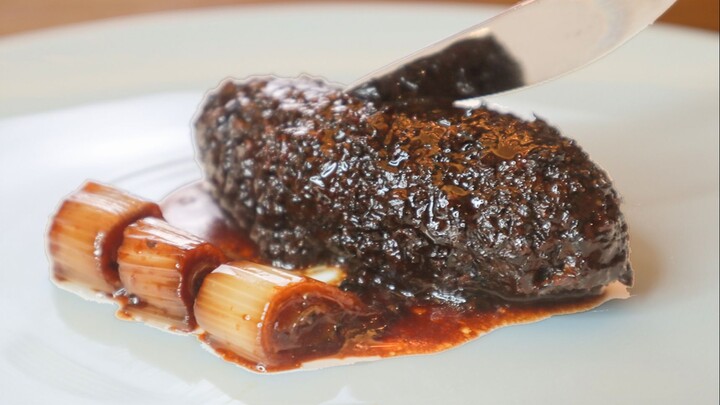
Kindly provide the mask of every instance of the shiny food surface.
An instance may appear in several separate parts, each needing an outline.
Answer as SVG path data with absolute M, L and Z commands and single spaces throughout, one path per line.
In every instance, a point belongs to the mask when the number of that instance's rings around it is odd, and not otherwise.
M 454 398 L 484 403 L 537 401 L 537 392 L 553 392 L 552 402 L 600 404 L 613 394 L 629 403 L 650 400 L 658 404 L 717 402 L 717 189 L 717 171 L 696 171 L 697 167 L 717 167 L 717 121 L 710 120 L 717 112 L 717 38 L 713 35 L 657 25 L 601 64 L 548 86 L 497 101 L 517 108 L 518 112 L 534 109 L 574 137 L 611 175 L 625 202 L 622 207 L 630 225 L 633 265 L 638 275 L 633 299 L 604 306 L 600 310 L 502 330 L 484 339 L 440 355 L 408 357 L 350 367 L 267 377 L 251 375 L 206 355 L 191 338 L 183 338 L 114 320 L 111 306 L 94 306 L 47 283 L 47 260 L 39 237 L 61 198 L 86 178 L 90 166 L 96 178 L 110 180 L 121 174 L 136 173 L 115 185 L 156 200 L 177 187 L 201 177 L 191 156 L 187 121 L 176 119 L 194 114 L 200 94 L 179 94 L 168 97 L 122 99 L 75 108 L 67 101 L 57 113 L 26 116 L 0 122 L 5 134 L 16 134 L 18 142 L 5 145 L 3 164 L 8 168 L 32 168 L 22 176 L 3 176 L 4 190 L 25 195 L 28 183 L 36 186 L 32 205 L 25 199 L 7 199 L 2 221 L 15 244 L 5 244 L 2 251 L 8 267 L 35 271 L 6 271 L 3 295 L 5 308 L 24 307 L 28 311 L 6 311 L 7 330 L 0 367 L 6 373 L 15 373 L 22 378 L 9 380 L 2 397 L 10 402 L 95 404 L 111 398 L 135 398 L 141 402 L 175 404 L 184 402 L 315 403 L 341 398 L 348 402 L 387 403 L 417 403 L 452 392 Z M 209 28 L 191 33 L 199 46 L 223 43 L 229 31 Z M 243 27 L 235 37 L 244 37 L 251 18 L 237 10 L 224 15 Z M 463 12 L 439 14 L 434 26 L 448 26 L 441 21 L 461 20 Z M 218 58 L 203 58 L 203 63 L 252 69 L 255 65 L 222 63 Z M 165 65 L 142 69 L 147 82 L 164 70 Z M 155 31 L 175 40 L 179 31 L 161 24 Z M 57 154 L 58 142 L 78 151 L 77 155 Z M 76 62 L 77 74 L 88 77 L 90 63 Z M 164 170 L 156 167 L 171 156 L 183 157 Z M 378 15 L 382 22 L 401 15 L 398 6 L 395 13 Z M 346 64 L 360 64 L 366 57 L 344 58 Z M 603 374 L 602 387 L 586 375 Z M 413 8 L 403 15 L 423 21 Z M 129 367 L 145 376 L 141 380 L 127 373 Z M 287 42 L 277 51 L 284 54 L 293 45 Z M 335 18 L 346 27 L 353 18 Z M 136 49 L 137 42 L 129 41 L 123 49 Z M 352 39 L 367 35 L 347 30 Z M 668 47 L 681 53 L 656 53 Z M 136 172 L 131 169 L 140 160 L 143 170 Z M 310 44 L 309 34 L 295 39 Z M 123 25 L 125 34 L 138 27 Z M 581 87 L 586 97 L 573 97 Z M 125 125 L 102 126 L 109 121 Z M 408 36 L 412 29 L 399 25 Z M 73 92 L 61 96 L 68 101 Z
M 526 84 L 520 64 L 491 34 L 474 38 L 463 39 L 433 53 L 405 64 L 396 70 L 376 77 L 351 89 L 350 93 L 362 99 L 405 107 L 412 106 L 416 109 L 441 104 L 450 107 L 454 101 L 487 95 L 517 88 Z
M 200 157 L 213 193 L 223 207 L 258 246 L 260 258 L 274 265 L 290 269 L 325 263 L 343 265 L 349 274 L 342 287 L 382 306 L 401 307 L 414 302 L 448 303 L 452 305 L 482 305 L 490 297 L 513 300 L 558 299 L 597 294 L 602 287 L 616 280 L 630 285 L 633 276 L 628 262 L 627 226 L 619 208 L 619 199 L 606 174 L 572 141 L 541 120 L 529 122 L 484 108 L 471 110 L 426 106 L 422 109 L 402 108 L 368 102 L 348 95 L 322 81 L 306 77 L 297 79 L 255 78 L 242 82 L 227 82 L 209 96 L 195 125 Z
M 611 299 L 628 298 L 626 287 L 615 281 L 599 295 L 568 300 L 533 302 L 495 302 L 471 308 L 427 302 L 409 306 L 399 313 L 388 311 L 380 312 L 364 305 L 352 294 L 342 292 L 329 285 L 310 280 L 301 281 L 286 272 L 255 264 L 249 264 L 295 282 L 277 284 L 272 297 L 259 316 L 240 315 L 242 320 L 233 328 L 243 328 L 252 323 L 255 333 L 259 333 L 263 357 L 259 358 L 225 339 L 208 323 L 206 332 L 199 335 L 199 339 L 224 359 L 256 372 L 277 372 L 303 368 L 313 368 L 323 366 L 312 362 L 320 360 L 344 364 L 381 358 L 415 354 L 430 354 L 456 347 L 503 326 L 538 321 L 552 316 L 589 310 Z M 199 220 L 190 214 L 202 206 L 208 212 L 218 212 L 216 202 L 209 195 L 204 183 L 194 183 L 173 191 L 162 203 L 163 212 L 173 213 L 167 217 L 173 225 L 183 229 L 197 225 Z M 224 229 L 227 218 L 221 215 L 203 217 L 205 234 L 213 245 L 229 247 L 242 232 L 213 232 L 214 228 Z M 206 278 L 206 283 L 215 284 L 223 290 L 233 287 L 227 278 L 239 274 L 226 266 L 222 266 Z M 200 320 L 207 306 L 206 301 L 212 298 L 211 288 L 205 288 L 199 296 L 196 311 Z M 235 304 L 219 312 L 215 316 L 226 317 L 239 309 Z M 250 269 L 249 274 L 256 274 L 256 270 Z M 247 269 L 247 262 L 241 266 Z

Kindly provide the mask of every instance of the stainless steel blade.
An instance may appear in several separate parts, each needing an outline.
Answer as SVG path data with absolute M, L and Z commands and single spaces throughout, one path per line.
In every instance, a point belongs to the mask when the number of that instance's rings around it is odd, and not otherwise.
M 482 69 L 499 70 L 520 67 L 516 80 L 509 80 L 490 86 L 482 85 L 466 87 L 449 91 L 447 96 L 463 99 L 475 98 L 543 82 L 575 70 L 592 62 L 614 50 L 652 23 L 673 4 L 676 0 L 527 0 L 488 20 L 431 45 L 365 76 L 347 87 L 346 91 L 361 94 L 368 91 L 373 92 L 375 97 L 395 97 L 407 89 L 414 91 L 417 84 L 408 79 L 408 71 L 416 70 L 424 74 L 429 65 L 444 58 L 447 66 L 435 69 L 456 70 L 463 77 L 468 75 L 466 67 L 458 66 L 469 61 L 467 54 L 451 56 L 449 63 L 448 54 L 455 51 L 453 46 L 461 42 L 486 39 L 499 46 L 503 56 L 508 55 L 512 61 L 507 63 L 483 64 Z M 384 81 L 393 83 L 395 95 L 377 94 L 386 91 L 373 85 Z M 455 85 L 449 82 L 435 85 L 435 89 L 426 91 L 425 98 L 437 97 L 438 87 Z M 491 78 L 503 72 L 485 72 Z M 469 57 L 478 57 L 476 52 Z

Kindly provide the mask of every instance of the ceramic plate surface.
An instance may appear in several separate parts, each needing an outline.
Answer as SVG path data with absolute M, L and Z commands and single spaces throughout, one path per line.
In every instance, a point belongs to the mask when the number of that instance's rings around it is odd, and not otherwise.
M 206 353 L 194 339 L 115 319 L 112 306 L 90 303 L 51 285 L 44 245 L 46 223 L 61 199 L 89 178 L 108 182 L 154 200 L 201 176 L 193 156 L 189 123 L 205 91 L 227 76 L 316 74 L 345 83 L 399 56 L 495 14 L 497 8 L 394 5 L 314 6 L 231 8 L 151 15 L 0 38 L 0 257 L 3 265 L 0 274 L 0 388 L 2 403 L 262 404 L 714 404 L 718 403 L 718 35 L 667 26 L 654 26 L 600 62 L 550 83 L 487 100 L 517 114 L 541 116 L 578 141 L 613 178 L 624 199 L 624 211 L 629 222 L 637 285 L 630 300 L 610 302 L 591 312 L 557 317 L 539 323 L 505 328 L 456 349 L 435 355 L 398 358 L 314 371 L 271 375 L 254 375 Z

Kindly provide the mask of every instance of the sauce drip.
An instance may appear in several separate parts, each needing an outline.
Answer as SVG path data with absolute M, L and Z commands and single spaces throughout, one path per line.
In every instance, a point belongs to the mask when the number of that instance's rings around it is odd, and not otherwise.
M 308 361 L 327 358 L 340 359 L 382 357 L 416 354 L 429 354 L 445 350 L 465 343 L 502 326 L 539 321 L 554 315 L 573 313 L 588 310 L 618 296 L 606 290 L 604 294 L 568 300 L 529 302 L 490 301 L 471 307 L 429 303 L 410 306 L 401 311 L 393 310 L 378 316 L 363 313 L 356 316 L 333 315 L 317 327 L 329 336 L 327 344 L 321 347 L 311 345 L 306 348 L 295 346 L 295 342 L 283 342 L 291 355 L 279 356 L 279 362 L 273 365 L 255 364 L 214 343 L 212 337 L 206 334 L 200 335 L 200 340 L 207 344 L 222 358 L 254 371 L 265 372 L 285 371 L 300 368 Z M 223 249 L 228 257 L 258 260 L 256 248 L 241 231 L 235 228 L 210 195 L 203 183 L 195 183 L 179 189 L 169 195 L 161 204 L 166 219 L 173 225 L 194 233 Z M 282 333 L 291 333 L 286 331 L 282 321 L 278 327 Z M 347 336 L 336 335 L 347 330 Z

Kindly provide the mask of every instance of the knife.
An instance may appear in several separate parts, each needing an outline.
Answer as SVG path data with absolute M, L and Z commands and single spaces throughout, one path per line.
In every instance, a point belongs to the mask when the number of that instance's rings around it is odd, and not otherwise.
M 368 100 L 410 104 L 449 103 L 481 97 L 541 83 L 578 69 L 608 54 L 654 22 L 673 4 L 676 0 L 525 0 L 496 16 L 413 53 L 365 76 L 345 88 L 347 92 Z

